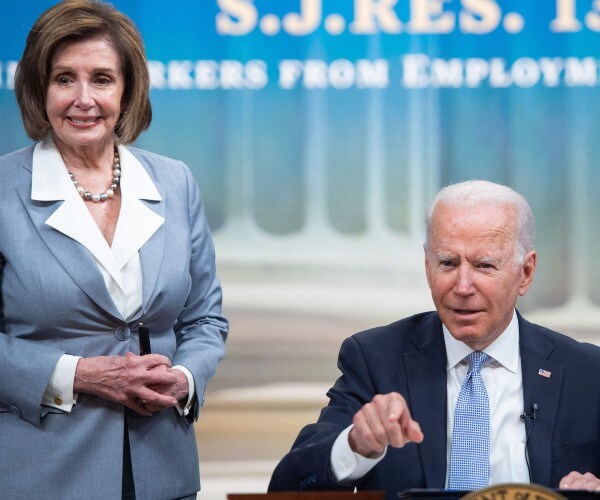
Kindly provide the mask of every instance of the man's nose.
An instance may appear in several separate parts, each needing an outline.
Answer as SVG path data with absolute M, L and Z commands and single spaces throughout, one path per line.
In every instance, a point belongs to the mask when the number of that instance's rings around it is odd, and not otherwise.
M 475 293 L 475 288 L 473 278 L 473 270 L 467 265 L 463 264 L 458 267 L 457 271 L 455 287 L 454 288 L 456 293 L 460 295 L 470 295 Z

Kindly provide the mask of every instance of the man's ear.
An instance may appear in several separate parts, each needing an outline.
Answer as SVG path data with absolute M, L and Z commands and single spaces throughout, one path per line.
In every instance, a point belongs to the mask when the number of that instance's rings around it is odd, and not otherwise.
M 427 244 L 423 245 L 424 255 L 424 260 L 426 277 L 429 288 L 431 288 L 431 283 L 430 279 L 429 266 L 430 265 L 428 252 L 427 248 Z
M 521 285 L 519 291 L 519 295 L 522 296 L 526 294 L 532 283 L 535 273 L 537 262 L 537 254 L 535 250 L 532 250 L 525 255 L 524 260 L 522 267 L 522 274 Z

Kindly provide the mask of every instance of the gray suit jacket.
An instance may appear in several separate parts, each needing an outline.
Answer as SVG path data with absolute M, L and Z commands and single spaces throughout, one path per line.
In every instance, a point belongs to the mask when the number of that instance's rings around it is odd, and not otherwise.
M 122 355 L 129 351 L 138 352 L 137 324 L 140 320 L 151 329 L 152 352 L 162 354 L 191 371 L 199 400 L 223 355 L 228 322 L 221 314 L 221 288 L 215 273 L 214 251 L 197 184 L 183 163 L 133 148 L 128 148 L 144 166 L 162 197 L 162 201 L 142 201 L 166 221 L 139 250 L 143 279 L 143 301 L 140 316 L 126 324 L 113 302 L 92 255 L 84 246 L 44 223 L 63 201 L 39 202 L 31 199 L 33 145 L 0 158 L 0 451 L 0 491 L 9 498 L 121 498 L 124 418 L 127 418 L 136 491 L 140 499 L 162 499 L 190 495 L 199 489 L 199 472 L 195 437 L 191 419 L 182 418 L 174 408 L 149 417 L 142 417 L 117 404 L 83 393 L 69 414 L 40 404 L 56 362 L 65 353 L 81 356 Z

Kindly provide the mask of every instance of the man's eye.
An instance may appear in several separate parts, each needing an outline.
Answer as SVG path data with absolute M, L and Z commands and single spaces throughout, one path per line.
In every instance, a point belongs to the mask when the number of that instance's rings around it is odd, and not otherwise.
M 440 265 L 443 267 L 451 267 L 453 266 L 453 262 L 450 260 L 444 260 L 440 262 Z

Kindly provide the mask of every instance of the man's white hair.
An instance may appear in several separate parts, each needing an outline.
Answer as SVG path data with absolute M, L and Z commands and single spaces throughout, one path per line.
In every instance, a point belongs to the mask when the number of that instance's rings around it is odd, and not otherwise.
M 482 206 L 509 206 L 514 209 L 516 217 L 516 254 L 518 261 L 522 264 L 525 256 L 529 251 L 533 250 L 535 227 L 533 214 L 529 205 L 523 196 L 506 186 L 483 180 L 472 180 L 447 186 L 440 190 L 433 200 L 428 212 L 426 222 L 426 249 L 429 249 L 432 220 L 436 209 L 440 204 L 452 207 L 458 207 L 466 209 Z

